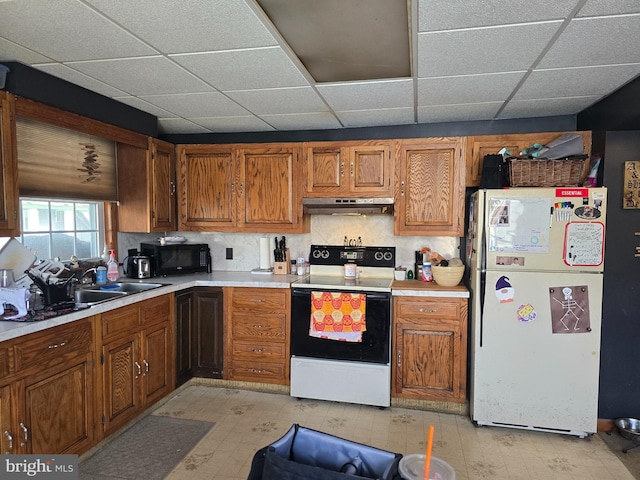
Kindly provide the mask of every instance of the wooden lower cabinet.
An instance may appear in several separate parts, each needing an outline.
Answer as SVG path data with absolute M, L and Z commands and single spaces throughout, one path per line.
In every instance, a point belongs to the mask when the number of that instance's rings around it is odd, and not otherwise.
M 224 289 L 225 307 L 225 378 L 233 380 L 289 385 L 290 289 L 267 288 L 229 287 Z
M 41 454 L 47 453 L 80 454 L 92 447 L 97 441 L 95 418 L 96 392 L 94 385 L 93 318 L 49 329 L 6 342 L 13 367 L 9 374 L 0 380 L 0 425 L 2 432 L 0 443 L 2 453 Z
M 466 402 L 467 322 L 467 298 L 410 297 L 394 296 L 394 342 L 393 346 L 394 364 L 392 372 L 392 396 L 400 398 L 461 403 Z
M 175 384 L 173 306 L 173 295 L 164 295 L 105 313 L 100 316 L 100 323 L 102 330 L 102 349 L 101 358 L 102 367 L 103 410 L 102 417 L 103 433 L 109 434 L 121 427 L 153 403 L 172 391 Z
M 209 287 L 197 287 L 176 295 L 176 387 L 193 377 L 222 378 L 223 374 L 223 293 L 221 288 Z

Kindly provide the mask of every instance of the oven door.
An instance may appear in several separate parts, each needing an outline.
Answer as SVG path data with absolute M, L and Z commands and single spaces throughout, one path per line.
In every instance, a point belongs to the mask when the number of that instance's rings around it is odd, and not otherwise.
M 319 338 L 310 336 L 311 308 L 311 292 L 316 290 L 295 288 L 292 290 L 291 315 L 291 355 L 294 356 L 336 360 L 369 362 L 373 363 L 390 364 L 390 323 L 391 294 L 387 292 L 373 292 L 334 290 L 321 289 L 321 291 L 358 294 L 364 293 L 366 297 L 366 330 L 362 333 L 362 342 L 350 342 Z

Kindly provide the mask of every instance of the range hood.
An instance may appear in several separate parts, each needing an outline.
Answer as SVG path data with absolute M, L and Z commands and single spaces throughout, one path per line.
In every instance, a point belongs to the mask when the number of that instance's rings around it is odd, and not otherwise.
M 393 214 L 394 199 L 389 197 L 379 198 L 303 198 L 303 212 L 307 214 L 342 215 L 356 215 L 379 214 Z

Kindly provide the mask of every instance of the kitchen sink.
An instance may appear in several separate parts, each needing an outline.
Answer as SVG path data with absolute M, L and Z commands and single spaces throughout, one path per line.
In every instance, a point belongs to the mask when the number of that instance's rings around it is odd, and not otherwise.
M 167 285 L 160 283 L 124 282 L 116 283 L 108 284 L 108 289 L 105 291 L 116 292 L 135 293 L 161 287 Z
M 113 299 L 122 297 L 127 295 L 127 292 L 117 291 L 89 290 L 90 289 L 77 289 L 74 294 L 74 299 L 76 303 L 83 303 L 87 304 L 92 305 Z
M 99 286 L 92 286 L 88 288 L 80 288 L 75 291 L 74 297 L 75 303 L 84 303 L 89 305 L 93 305 L 125 296 L 165 286 L 167 284 L 159 283 L 127 282 L 119 282 L 115 283 L 110 283 L 101 287 Z

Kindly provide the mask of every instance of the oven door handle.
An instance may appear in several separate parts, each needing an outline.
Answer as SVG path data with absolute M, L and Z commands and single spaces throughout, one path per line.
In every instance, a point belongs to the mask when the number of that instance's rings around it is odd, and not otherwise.
M 367 299 L 374 299 L 389 300 L 390 294 L 388 293 L 376 293 L 366 292 L 362 292 L 360 293 L 365 293 Z

